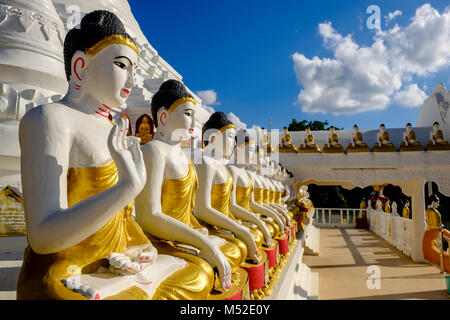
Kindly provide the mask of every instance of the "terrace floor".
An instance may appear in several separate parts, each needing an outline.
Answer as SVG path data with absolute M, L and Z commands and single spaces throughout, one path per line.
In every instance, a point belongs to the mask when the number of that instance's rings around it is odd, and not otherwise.
M 437 268 L 425 263 L 416 263 L 396 249 L 383 239 L 368 230 L 358 229 L 329 229 L 321 228 L 320 233 L 320 256 L 304 256 L 303 261 L 310 267 L 312 272 L 319 272 L 319 300 L 327 299 L 352 300 L 362 299 L 366 300 L 377 299 L 393 300 L 402 299 L 421 299 L 446 300 L 450 298 L 447 294 L 444 276 Z M 369 289 L 367 283 L 369 278 L 373 279 L 375 274 L 367 268 L 374 265 L 379 267 L 379 288 Z M 376 285 L 376 280 L 369 280 L 372 285 Z

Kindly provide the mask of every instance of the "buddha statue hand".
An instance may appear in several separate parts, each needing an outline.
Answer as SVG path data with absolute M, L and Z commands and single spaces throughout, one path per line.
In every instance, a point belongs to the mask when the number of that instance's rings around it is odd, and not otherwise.
M 202 234 L 202 235 L 207 236 L 209 235 L 208 229 L 204 227 L 200 229 L 198 229 L 196 230 Z
M 127 255 L 120 253 L 114 252 L 109 254 L 107 258 L 110 264 L 110 271 L 117 274 L 124 275 L 131 274 L 135 274 L 143 270 L 151 264 L 149 263 L 142 263 L 135 261 L 134 263 Z
M 133 261 L 136 261 L 140 263 L 147 263 L 151 266 L 156 260 L 158 253 L 155 247 L 154 247 L 149 244 L 143 244 L 136 246 L 130 247 L 123 253 L 127 256 Z
M 231 288 L 232 283 L 231 282 L 231 268 L 230 264 L 227 259 L 218 247 L 213 245 L 211 246 L 206 246 L 202 251 L 202 255 L 203 253 L 205 259 L 210 263 L 213 268 L 216 268 L 219 276 L 222 287 L 224 290 Z M 206 240 L 209 242 L 209 239 Z
M 119 183 L 124 182 L 126 186 L 128 186 L 133 194 L 133 199 L 139 194 L 145 185 L 146 177 L 146 171 L 143 159 L 143 155 L 140 146 L 140 138 L 132 136 L 126 136 L 126 132 L 128 127 L 128 120 L 121 118 L 119 124 L 114 126 L 111 131 L 108 138 L 108 148 L 117 168 L 119 176 Z

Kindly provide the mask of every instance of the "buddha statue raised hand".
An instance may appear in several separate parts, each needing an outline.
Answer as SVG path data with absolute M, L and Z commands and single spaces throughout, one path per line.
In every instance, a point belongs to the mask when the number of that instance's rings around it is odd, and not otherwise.
M 84 16 L 78 29 L 72 29 L 66 36 L 64 44 L 64 58 L 69 88 L 65 97 L 58 102 L 39 106 L 29 111 L 22 119 L 19 132 L 21 148 L 22 180 L 29 245 L 26 249 L 17 287 L 17 299 L 150 299 L 161 284 L 169 282 L 173 274 L 185 267 L 185 261 L 176 258 L 160 256 L 132 217 L 133 201 L 143 188 L 147 176 L 138 138 L 126 135 L 128 121 L 120 116 L 126 106 L 125 102 L 135 83 L 134 77 L 138 56 L 138 47 L 126 32 L 121 22 L 114 14 L 107 11 L 94 11 Z M 165 271 L 168 280 L 152 277 L 153 271 Z M 100 282 L 98 275 L 90 278 L 90 274 L 104 270 L 105 278 Z M 162 259 L 169 263 L 169 269 L 160 268 Z M 151 278 L 150 284 L 137 281 Z M 117 125 L 109 120 L 111 114 Z M 108 284 L 102 288 L 103 281 Z
M 180 257 L 190 262 L 191 268 L 191 273 L 187 279 L 180 278 L 178 286 L 185 291 L 184 297 L 188 299 L 206 299 L 213 298 L 210 294 L 214 286 L 214 276 L 213 267 L 217 268 L 219 275 L 221 288 L 230 294 L 232 276 L 232 272 L 230 264 L 220 249 L 226 240 L 208 234 L 208 230 L 202 226 L 193 214 L 198 183 L 196 171 L 193 164 L 181 147 L 181 142 L 190 139 L 195 125 L 195 116 L 197 108 L 195 99 L 189 94 L 183 84 L 176 80 L 169 80 L 163 83 L 152 99 L 151 109 L 155 124 L 158 129 L 155 138 L 150 142 L 142 147 L 143 155 L 148 177 L 143 190 L 136 199 L 136 216 L 137 220 L 159 251 Z

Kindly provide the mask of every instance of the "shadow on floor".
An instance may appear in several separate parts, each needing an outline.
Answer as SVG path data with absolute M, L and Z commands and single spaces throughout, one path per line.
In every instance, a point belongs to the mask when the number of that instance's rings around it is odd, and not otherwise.
M 379 295 L 359 297 L 355 297 L 343 299 L 340 300 L 387 300 L 410 299 L 423 299 L 427 300 L 440 299 L 444 299 L 448 296 L 445 290 L 436 290 L 432 291 L 412 292 L 407 293 L 391 294 Z

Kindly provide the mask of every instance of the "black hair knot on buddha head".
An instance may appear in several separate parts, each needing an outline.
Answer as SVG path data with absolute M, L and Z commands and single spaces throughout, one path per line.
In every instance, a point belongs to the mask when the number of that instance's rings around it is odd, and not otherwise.
M 191 94 L 187 90 L 183 83 L 177 80 L 170 79 L 166 81 L 161 85 L 159 89 L 152 98 L 151 107 L 152 116 L 156 127 L 158 126 L 157 113 L 160 108 L 170 108 L 173 103 L 179 99 L 184 98 L 193 98 Z
M 228 119 L 227 115 L 222 112 L 214 112 L 210 117 L 205 123 L 203 126 L 202 131 L 202 139 L 205 146 L 209 143 L 209 137 L 205 137 L 205 133 L 209 130 L 211 129 L 215 129 L 219 130 L 228 125 L 232 125 L 233 123 Z
M 105 38 L 112 35 L 120 35 L 132 40 L 130 36 L 126 31 L 121 21 L 114 13 L 104 10 L 96 10 L 85 15 L 80 24 L 80 29 L 71 29 L 66 35 L 64 43 L 64 52 L 65 68 L 67 80 L 70 80 L 71 70 L 71 63 L 73 55 L 79 50 L 84 52 L 86 49 L 90 48 Z

